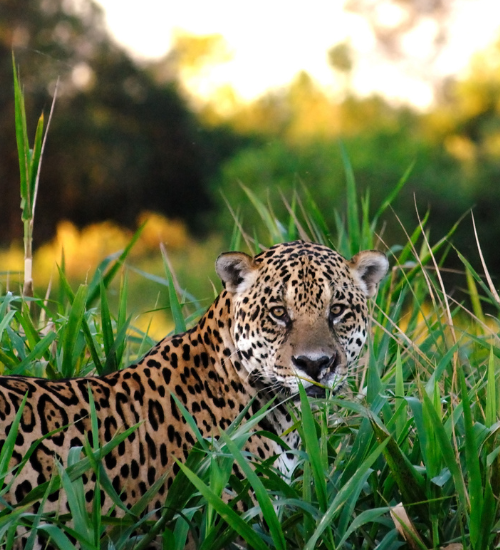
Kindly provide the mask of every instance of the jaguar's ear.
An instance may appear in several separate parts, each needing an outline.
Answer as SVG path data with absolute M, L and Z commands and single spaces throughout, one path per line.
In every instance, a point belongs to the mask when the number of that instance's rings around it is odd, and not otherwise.
M 222 254 L 217 258 L 215 267 L 218 275 L 222 281 L 226 290 L 233 293 L 242 292 L 249 288 L 255 280 L 257 275 L 257 267 L 254 262 L 252 257 L 242 252 L 228 252 Z
M 348 262 L 350 269 L 359 285 L 361 286 L 368 297 L 374 297 L 377 291 L 379 282 L 387 273 L 389 265 L 387 258 L 383 253 L 371 250 L 367 250 L 358 253 Z

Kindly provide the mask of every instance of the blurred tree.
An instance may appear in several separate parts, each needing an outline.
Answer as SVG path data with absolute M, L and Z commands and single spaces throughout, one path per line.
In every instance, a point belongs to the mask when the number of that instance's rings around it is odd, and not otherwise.
M 373 56 L 384 59 L 392 65 L 397 65 L 398 72 L 417 78 L 429 84 L 438 96 L 445 82 L 442 77 L 442 68 L 438 68 L 436 63 L 449 41 L 452 29 L 453 17 L 457 9 L 470 0 L 347 0 L 344 7 L 347 11 L 360 17 L 367 22 L 374 38 Z
M 220 34 L 202 35 L 195 35 L 179 29 L 173 32 L 173 46 L 170 53 L 167 57 L 167 62 L 174 65 L 174 72 L 177 74 L 184 71 L 190 75 L 195 75 L 203 71 L 207 66 L 211 66 L 228 61 L 233 57 L 224 38 Z
M 500 259 L 490 235 L 500 233 L 500 219 L 495 212 L 500 202 L 500 41 L 473 59 L 468 75 L 458 81 L 449 79 L 444 83 L 439 101 L 426 113 L 396 107 L 381 97 L 358 98 L 348 87 L 343 97 L 332 97 L 305 73 L 300 73 L 289 86 L 269 93 L 254 103 L 242 105 L 225 118 L 240 132 L 265 133 L 266 141 L 242 150 L 223 164 L 220 175 L 213 179 L 213 187 L 218 194 L 219 187 L 232 205 L 242 205 L 242 214 L 249 227 L 260 222 L 251 205 L 246 207 L 245 193 L 237 183 L 242 182 L 264 199 L 269 196 L 278 215 L 286 215 L 286 208 L 279 206 L 281 193 L 290 198 L 292 192 L 303 181 L 319 204 L 332 204 L 341 199 L 345 178 L 337 140 L 342 137 L 351 158 L 360 194 L 370 190 L 372 204 L 376 205 L 387 195 L 411 163 L 415 161 L 413 172 L 395 204 L 397 215 L 408 230 L 417 222 L 415 206 L 421 215 L 430 209 L 432 231 L 435 237 L 444 235 L 469 208 L 474 208 L 484 252 L 491 270 L 500 274 Z M 471 257 L 478 257 L 470 220 L 466 219 L 458 229 L 454 240 L 460 249 Z M 337 72 L 350 71 L 355 62 L 347 43 L 329 51 L 329 62 Z M 387 243 L 401 242 L 399 222 L 388 212 L 387 219 Z M 428 4 L 434 17 L 444 14 L 437 9 L 452 6 L 452 1 Z M 419 11 L 412 15 L 414 25 L 425 13 L 423 4 L 401 7 Z M 332 213 L 327 211 L 325 215 L 332 228 L 334 223 Z M 231 216 L 224 214 L 220 223 L 231 224 Z
M 178 91 L 174 75 L 166 82 L 157 82 L 154 74 L 135 65 L 123 51 L 112 43 L 105 31 L 101 10 L 90 0 L 36 0 L 20 3 L 15 0 L 0 0 L 0 80 L 5 83 L 12 82 L 11 49 L 15 52 L 26 94 L 29 121 L 34 124 L 41 110 L 49 105 L 56 81 L 60 77 L 58 98 L 43 165 L 35 237 L 38 243 L 52 236 L 58 219 L 68 218 L 79 225 L 110 218 L 132 227 L 141 209 L 157 210 L 169 216 L 183 218 L 194 229 L 211 203 L 205 186 L 221 159 L 231 154 L 239 144 L 230 130 L 223 128 L 206 129 L 189 110 Z M 6 243 L 22 234 L 19 213 L 18 169 L 14 132 L 13 86 L 5 85 L 0 90 L 0 130 L 3 147 L 0 152 L 0 190 L 2 213 L 0 217 L 0 242 Z M 195 56 L 185 52 L 181 54 L 195 64 Z
M 345 41 L 334 45 L 327 53 L 328 62 L 335 74 L 336 80 L 341 82 L 340 91 L 342 95 L 347 96 L 353 92 L 352 85 L 352 72 L 354 65 L 355 57 L 355 53 L 353 48 L 349 41 Z
M 369 192 L 372 206 L 375 210 L 392 190 L 414 159 L 415 166 L 406 185 L 393 205 L 397 216 L 408 231 L 412 231 L 417 221 L 415 210 L 416 205 L 421 216 L 430 208 L 432 215 L 432 229 L 434 238 L 444 235 L 473 202 L 467 186 L 467 176 L 462 172 L 460 164 L 432 143 L 424 140 L 420 133 L 408 131 L 418 129 L 418 117 L 406 109 L 394 109 L 390 121 L 371 119 L 372 128 L 365 126 L 363 130 L 344 134 L 342 140 L 351 159 L 360 196 Z M 345 173 L 338 140 L 321 138 L 295 143 L 276 137 L 261 146 L 253 146 L 242 150 L 223 164 L 220 175 L 214 182 L 214 189 L 224 195 L 232 206 L 238 205 L 245 227 L 254 228 L 261 224 L 258 214 L 245 198 L 245 192 L 239 182 L 248 187 L 263 200 L 269 200 L 278 218 L 284 219 L 289 215 L 282 199 L 283 195 L 290 202 L 295 189 L 304 198 L 303 185 L 310 192 L 332 230 L 335 226 L 334 207 L 341 213 L 344 209 L 345 185 Z M 386 215 L 387 228 L 384 239 L 391 245 L 406 240 L 396 215 Z M 226 227 L 232 222 L 230 214 L 222 212 L 219 222 Z M 356 108 L 353 99 L 348 108 Z M 468 246 L 472 242 L 470 238 L 465 242 Z
M 342 42 L 332 47 L 328 52 L 328 61 L 330 65 L 333 69 L 343 73 L 348 73 L 352 70 L 353 64 L 353 54 L 352 46 L 347 42 Z
M 467 73 L 463 79 L 449 84 L 446 96 L 438 107 L 424 117 L 423 121 L 426 138 L 434 147 L 444 149 L 444 153 L 459 163 L 466 180 L 465 186 L 475 213 L 476 221 L 487 261 L 500 275 L 500 261 L 494 240 L 491 236 L 500 234 L 500 219 L 497 206 L 500 202 L 500 37 L 496 42 L 474 57 Z
M 227 90 L 222 90 L 216 85 L 211 85 L 210 72 L 215 66 L 225 63 L 233 57 L 226 40 L 219 34 L 197 35 L 178 29 L 173 32 L 171 50 L 162 60 L 151 64 L 149 69 L 158 83 L 168 83 L 175 79 L 181 89 L 183 96 L 187 98 L 191 107 L 198 111 L 204 107 L 209 97 L 211 102 L 219 102 L 221 90 L 224 96 Z

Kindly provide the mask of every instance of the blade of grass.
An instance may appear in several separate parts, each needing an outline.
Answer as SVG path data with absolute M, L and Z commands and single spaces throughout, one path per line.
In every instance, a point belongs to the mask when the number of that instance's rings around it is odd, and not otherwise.
M 175 326 L 175 331 L 177 334 L 185 332 L 187 327 L 182 312 L 182 307 L 179 301 L 175 288 L 173 277 L 168 262 L 165 249 L 163 245 L 161 245 L 161 250 L 165 272 L 168 280 L 168 291 L 170 307 Z
M 100 284 L 100 299 L 101 321 L 101 326 L 105 355 L 106 353 L 107 360 L 114 362 L 112 357 L 110 359 L 110 351 L 113 344 L 113 331 L 109 307 L 103 281 L 101 277 Z M 110 367 L 115 367 L 113 370 L 116 370 L 116 365 L 114 364 Z
M 110 284 L 124 263 L 131 250 L 138 240 L 147 222 L 144 222 L 136 231 L 123 251 L 107 270 L 102 277 L 103 283 L 105 288 L 108 288 Z M 90 308 L 95 301 L 99 298 L 100 292 L 100 283 L 101 277 L 97 275 L 97 271 L 96 274 L 89 285 L 87 300 L 87 308 Z
M 179 461 L 176 462 L 189 480 L 203 496 L 211 506 L 216 509 L 220 516 L 225 521 L 247 542 L 256 550 L 268 550 L 268 546 L 264 543 L 255 531 L 233 510 L 219 497 L 195 474 L 192 471 Z
M 321 511 L 325 512 L 327 508 L 327 491 L 325 474 L 321 457 L 320 448 L 316 434 L 316 425 L 312 413 L 308 397 L 301 383 L 299 389 L 302 417 L 302 440 L 305 446 L 309 459 L 314 480 L 315 487 Z
M 395 440 L 385 430 L 373 417 L 371 420 L 371 424 L 378 441 L 387 443 L 383 451 L 384 456 L 394 478 L 399 488 L 405 505 L 411 505 L 415 507 L 421 521 L 429 523 L 429 512 L 427 506 L 423 503 L 427 500 L 427 496 L 425 492 L 425 480 L 412 465 L 401 451 Z
M 323 515 L 313 535 L 302 550 L 314 550 L 318 541 L 325 530 L 331 526 L 333 519 L 350 496 L 360 482 L 364 480 L 364 476 L 378 458 L 387 445 L 387 440 L 374 449 L 368 457 L 363 462 L 359 469 L 352 477 L 339 491 Z
M 489 429 L 494 425 L 497 419 L 497 407 L 496 384 L 495 368 L 494 359 L 493 347 L 491 345 L 488 364 L 486 396 L 486 425 Z
M 239 183 L 240 187 L 241 187 L 250 200 L 262 219 L 269 233 L 273 242 L 277 243 L 283 241 L 284 236 L 275 218 L 271 214 L 269 210 L 257 197 L 252 191 L 240 182 Z
M 470 498 L 470 521 L 469 526 L 472 546 L 475 548 L 480 534 L 481 515 L 483 503 L 482 485 L 480 467 L 472 418 L 471 405 L 464 375 L 462 370 L 458 368 L 458 377 L 463 407 L 465 434 L 465 456 L 467 468 L 468 487 Z
M 78 332 L 81 325 L 85 310 L 85 306 L 87 298 L 87 285 L 80 285 L 70 309 L 68 320 L 65 326 L 64 335 L 62 345 L 63 354 L 62 367 L 62 373 L 63 377 L 68 378 L 74 376 L 73 352 L 75 348 Z
M 8 434 L 2 446 L 0 453 L 0 475 L 2 475 L 0 489 L 3 485 L 3 478 L 8 470 L 9 463 L 13 454 L 15 443 L 17 437 L 19 426 L 27 400 L 28 394 L 26 393 L 15 416 Z
M 250 483 L 255 494 L 255 497 L 259 503 L 262 514 L 269 528 L 275 547 L 279 550 L 285 550 L 286 544 L 282 529 L 271 500 L 266 489 L 261 481 L 242 454 L 238 447 L 225 432 L 221 430 L 220 436 Z
M 354 256 L 360 249 L 360 232 L 358 206 L 358 197 L 353 169 L 346 149 L 341 140 L 339 143 L 346 180 L 347 196 L 347 222 L 350 245 L 351 256 Z
M 417 160 L 413 160 L 408 167 L 396 185 L 389 194 L 384 200 L 381 205 L 378 209 L 373 218 L 372 229 L 374 232 L 377 221 L 384 212 L 392 203 L 395 199 L 403 187 L 407 182 L 415 165 L 416 161 Z
M 423 398 L 429 420 L 429 424 L 432 426 L 433 430 L 437 437 L 444 460 L 453 477 L 457 494 L 460 511 L 467 517 L 469 506 L 466 487 L 462 473 L 455 459 L 455 453 L 453 447 L 442 423 L 431 401 L 426 392 L 423 392 Z

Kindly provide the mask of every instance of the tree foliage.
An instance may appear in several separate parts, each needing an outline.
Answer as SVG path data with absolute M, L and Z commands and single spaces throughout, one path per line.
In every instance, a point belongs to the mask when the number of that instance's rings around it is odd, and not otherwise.
M 57 221 L 66 218 L 80 225 L 104 219 L 113 219 L 131 227 L 141 209 L 157 210 L 172 217 L 185 218 L 193 228 L 210 205 L 206 182 L 222 158 L 232 152 L 238 142 L 226 128 L 207 129 L 198 120 L 179 93 L 175 79 L 159 83 L 152 72 L 138 66 L 110 40 L 104 28 L 102 13 L 91 0 L 37 0 L 21 4 L 13 0 L 1 0 L 2 18 L 0 25 L 0 78 L 2 82 L 12 82 L 11 48 L 15 51 L 27 97 L 28 120 L 36 120 L 41 111 L 49 106 L 56 81 L 60 79 L 55 115 L 47 146 L 41 184 L 45 191 L 40 195 L 37 235 L 39 242 L 52 236 Z M 3 86 L 0 92 L 0 130 L 5 146 L 0 154 L 0 193 L 3 205 L 0 226 L 1 241 L 5 243 L 21 235 L 17 208 L 19 201 L 16 183 L 19 177 L 15 153 L 13 92 L 11 86 Z
M 302 72 L 288 86 L 272 91 L 251 103 L 239 103 L 233 90 L 223 89 L 203 104 L 189 96 L 189 81 L 203 79 L 210 67 L 229 59 L 229 47 L 219 35 L 198 37 L 178 32 L 171 52 L 164 60 L 139 68 L 107 37 L 99 9 L 89 0 L 37 0 L 22 7 L 12 0 L 1 0 L 5 15 L 0 23 L 0 77 L 11 82 L 10 49 L 13 45 L 27 93 L 29 120 L 36 120 L 41 109 L 48 106 L 57 76 L 61 76 L 60 91 L 45 157 L 37 230 L 38 243 L 52 235 L 56 221 L 67 218 L 80 225 L 109 218 L 131 226 L 141 210 L 157 210 L 172 217 L 185 218 L 191 227 L 210 226 L 228 231 L 234 222 L 220 194 L 250 222 L 258 220 L 240 183 L 250 187 L 263 200 L 284 194 L 291 202 L 293 191 L 305 183 L 317 203 L 337 203 L 345 179 L 338 139 L 344 143 L 356 173 L 360 192 L 370 189 L 373 204 L 388 194 L 411 163 L 415 165 L 394 207 L 398 216 L 388 213 L 385 237 L 388 245 L 396 242 L 401 220 L 406 227 L 414 226 L 417 208 L 421 217 L 429 208 L 436 236 L 443 235 L 464 214 L 474 206 L 486 257 L 492 270 L 500 272 L 500 261 L 494 247 L 485 236 L 500 232 L 500 222 L 495 209 L 500 193 L 498 186 L 491 184 L 499 178 L 500 135 L 499 78 L 500 42 L 474 59 L 468 75 L 459 81 L 448 80 L 438 101 L 426 114 L 395 105 L 378 96 L 360 98 L 352 89 L 350 74 L 357 61 L 355 50 L 347 41 L 325 53 L 335 80 L 343 79 L 339 95 L 320 87 L 309 74 Z M 0 152 L 0 191 L 4 207 L 0 221 L 0 238 L 7 243 L 22 231 L 18 221 L 17 170 L 13 131 L 13 95 L 8 86 L 0 89 L 0 130 L 3 142 L 13 144 Z M 382 3 L 398 6 L 401 20 L 389 38 L 399 41 L 427 18 L 440 22 L 456 4 L 449 0 L 426 4 L 393 1 Z M 361 14 L 363 5 L 372 6 L 362 13 L 374 26 L 380 13 L 378 2 L 350 1 L 348 8 Z M 465 253 L 475 246 L 469 226 L 457 229 Z

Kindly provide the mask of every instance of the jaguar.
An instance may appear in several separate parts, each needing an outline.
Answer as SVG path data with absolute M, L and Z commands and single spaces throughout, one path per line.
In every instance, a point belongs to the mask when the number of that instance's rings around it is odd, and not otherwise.
M 89 399 L 89 387 L 95 404 L 100 444 L 110 442 L 115 435 L 139 423 L 139 427 L 103 458 L 103 464 L 114 488 L 126 506 L 131 507 L 161 475 L 166 474 L 165 480 L 150 508 L 159 509 L 179 469 L 176 459 L 184 461 L 195 442 L 195 435 L 177 403 L 181 403 L 192 416 L 202 437 L 213 437 L 228 427 L 253 399 L 248 415 L 258 410 L 272 398 L 277 403 L 259 424 L 256 431 L 267 431 L 281 436 L 293 425 L 289 410 L 282 402 L 296 398 L 301 383 L 311 398 L 342 391 L 349 369 L 358 358 L 367 336 L 368 298 L 373 297 L 388 268 L 387 256 L 376 250 L 361 251 L 348 261 L 326 246 L 300 240 L 276 245 L 252 257 L 242 252 L 221 253 L 216 262 L 216 271 L 225 287 L 196 325 L 184 333 L 164 338 L 137 363 L 109 375 L 62 380 L 51 380 L 21 376 L 0 376 L 0 448 L 4 443 L 23 400 L 27 395 L 9 468 L 19 465 L 34 442 L 39 442 L 3 498 L 10 504 L 19 503 L 35 487 L 49 480 L 57 471 L 55 460 L 66 466 L 70 448 L 83 445 L 92 432 Z M 247 441 L 246 450 L 263 459 L 275 456 L 282 471 L 293 466 L 278 443 L 257 432 Z M 53 493 L 45 506 L 65 512 L 68 504 L 62 491 Z M 95 479 L 84 474 L 85 499 L 90 504 L 94 497 Z M 300 445 L 298 434 L 292 430 L 282 438 L 291 449 Z M 101 496 L 104 511 L 112 507 L 111 499 L 103 492 Z

